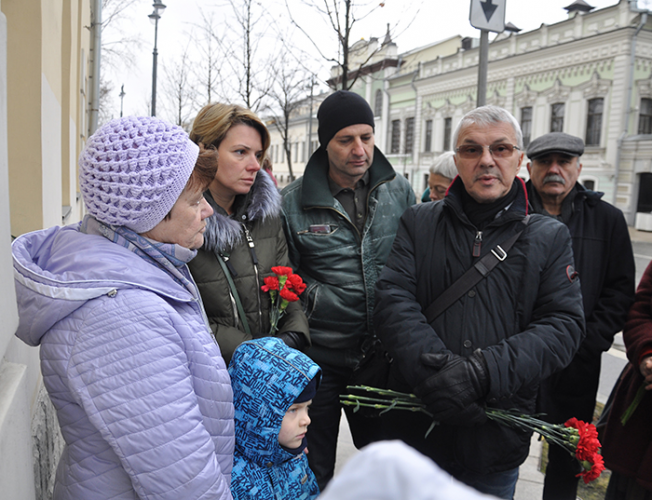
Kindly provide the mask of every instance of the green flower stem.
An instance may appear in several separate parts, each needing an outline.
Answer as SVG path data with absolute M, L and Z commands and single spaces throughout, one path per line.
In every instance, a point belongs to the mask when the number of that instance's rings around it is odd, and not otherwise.
M 393 409 L 415 412 L 421 412 L 433 418 L 432 414 L 428 412 L 425 405 L 413 394 L 404 393 L 385 389 L 380 389 L 367 386 L 347 386 L 348 390 L 362 392 L 371 393 L 373 397 L 353 394 L 341 395 L 340 400 L 341 404 L 355 407 L 353 411 L 357 411 L 362 407 L 377 409 L 382 414 Z M 488 418 L 504 425 L 519 428 L 526 431 L 535 431 L 548 441 L 558 445 L 568 450 L 575 457 L 575 447 L 573 443 L 579 442 L 579 435 L 577 429 L 551 424 L 533 416 L 515 412 L 487 408 L 486 413 Z M 433 421 L 433 425 L 429 428 L 426 437 L 437 423 Z
M 639 388 L 636 394 L 634 399 L 630 405 L 626 410 L 621 417 L 621 424 L 624 426 L 631 417 L 645 395 L 646 391 L 644 382 Z

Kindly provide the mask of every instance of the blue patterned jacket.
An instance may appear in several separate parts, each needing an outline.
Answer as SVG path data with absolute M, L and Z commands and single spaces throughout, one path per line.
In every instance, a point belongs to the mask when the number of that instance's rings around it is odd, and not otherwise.
M 232 493 L 234 500 L 252 499 L 261 500 L 312 500 L 318 496 L 319 491 L 313 472 L 309 469 L 307 457 L 303 452 L 296 456 L 283 449 L 277 441 L 282 421 L 287 410 L 313 377 L 321 375 L 319 366 L 299 351 L 289 348 L 279 338 L 266 337 L 242 343 L 235 351 L 229 369 L 234 395 L 236 442 L 232 475 Z

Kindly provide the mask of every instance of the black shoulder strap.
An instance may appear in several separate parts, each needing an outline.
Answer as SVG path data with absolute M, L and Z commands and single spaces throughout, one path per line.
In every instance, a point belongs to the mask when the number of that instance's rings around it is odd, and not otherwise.
M 468 291 L 485 277 L 501 262 L 506 258 L 509 251 L 520 236 L 529 222 L 530 216 L 528 215 L 521 221 L 523 224 L 523 228 L 501 244 L 492 249 L 490 252 L 477 262 L 446 290 L 428 307 L 424 313 L 429 323 L 431 323 Z
M 251 335 L 251 331 L 236 287 L 224 256 L 219 253 L 220 252 L 215 251 L 216 258 L 222 268 L 230 288 L 231 294 L 235 302 L 245 333 Z

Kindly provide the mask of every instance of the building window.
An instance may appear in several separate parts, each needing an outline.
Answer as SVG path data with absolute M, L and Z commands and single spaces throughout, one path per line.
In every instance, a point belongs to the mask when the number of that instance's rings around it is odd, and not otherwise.
M 551 117 L 550 132 L 563 132 L 564 117 L 565 109 L 565 103 L 556 103 L 551 105 Z
M 424 151 L 427 152 L 431 152 L 432 148 L 432 141 L 433 121 L 428 119 L 425 123 L 425 138 Z
M 424 192 L 429 186 L 428 182 L 429 180 L 429 174 L 427 173 L 428 174 L 424 174 L 424 179 L 423 188 Z
M 390 150 L 391 154 L 398 154 L 400 149 L 400 120 L 392 120 L 391 137 L 391 148 Z
M 382 97 L 382 90 L 378 89 L 375 94 L 374 109 L 374 114 L 377 118 L 378 117 L 382 116 L 382 104 L 383 106 Z
M 448 152 L 451 148 L 451 144 L 452 122 L 452 117 L 448 117 L 444 119 L 444 131 L 443 150 Z
M 648 98 L 642 98 L 640 104 L 639 117 L 638 134 L 643 134 L 647 135 L 652 134 L 652 99 Z
M 636 212 L 651 213 L 652 211 L 652 173 L 641 173 L 640 176 L 639 192 L 637 208 Z
M 587 125 L 585 143 L 588 146 L 599 146 L 602 126 L 603 107 L 604 99 L 602 98 L 596 98 L 588 101 Z
M 595 181 L 593 180 L 586 180 L 582 181 L 583 186 L 588 190 L 594 191 L 595 189 Z
M 531 138 L 532 122 L 532 107 L 522 107 L 521 110 L 521 124 L 520 122 L 523 137 L 523 141 L 524 147 L 528 146 Z
M 406 119 L 405 136 L 405 153 L 410 155 L 413 151 L 414 139 L 414 119 L 415 118 L 411 117 Z

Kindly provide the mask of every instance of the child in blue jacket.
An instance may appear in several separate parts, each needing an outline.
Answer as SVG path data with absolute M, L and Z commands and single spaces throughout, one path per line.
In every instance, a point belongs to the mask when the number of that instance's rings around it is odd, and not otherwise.
M 229 369 L 234 396 L 236 442 L 231 489 L 234 500 L 254 499 L 261 500 L 292 499 L 311 500 L 319 496 L 319 489 L 304 452 L 306 445 L 306 432 L 309 424 L 308 407 L 317 389 L 321 374 L 319 366 L 301 352 L 290 348 L 278 338 L 264 337 L 242 343 L 234 352 Z

